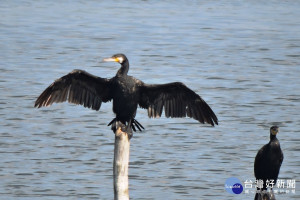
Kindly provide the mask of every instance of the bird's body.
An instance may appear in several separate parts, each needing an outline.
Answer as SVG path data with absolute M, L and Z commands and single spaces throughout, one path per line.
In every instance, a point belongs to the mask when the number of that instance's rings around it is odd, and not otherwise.
M 263 146 L 258 152 L 255 158 L 254 167 L 254 173 L 257 180 L 262 180 L 263 182 L 263 187 L 258 189 L 262 189 L 262 191 L 267 190 L 268 185 L 270 187 L 275 186 L 283 159 L 283 153 L 281 149 L 279 141 L 276 136 L 278 132 L 278 127 L 273 125 L 270 129 L 270 139 L 269 143 Z M 256 196 L 255 199 L 257 198 Z
M 255 176 L 259 179 L 264 181 L 265 184 L 267 180 L 274 180 L 274 183 L 276 183 L 282 161 L 282 153 L 279 142 L 277 138 L 275 138 L 261 148 L 257 155 L 256 160 L 256 165 Z
M 114 77 L 112 80 L 112 87 L 113 111 L 116 115 L 116 120 L 119 121 L 123 122 L 125 125 L 125 121 L 129 121 L 127 120 L 135 117 L 138 103 L 139 101 L 139 87 L 138 87 L 140 82 L 134 78 L 130 76 L 124 75 L 126 76 Z
M 120 63 L 121 67 L 114 78 L 108 79 L 94 76 L 82 70 L 74 70 L 70 73 L 58 79 L 47 88 L 38 98 L 35 103 L 35 107 L 49 106 L 53 103 L 67 101 L 71 103 L 80 104 L 84 106 L 95 110 L 99 110 L 102 102 L 113 101 L 113 111 L 116 115 L 116 118 L 108 124 L 115 126 L 115 122 L 120 122 L 125 125 L 129 124 L 134 131 L 136 126 L 140 131 L 143 126 L 134 119 L 138 105 L 142 108 L 148 109 L 148 117 L 160 117 L 164 108 L 166 117 L 191 117 L 202 123 L 208 123 L 213 126 L 218 123 L 218 119 L 207 103 L 198 95 L 183 84 L 179 82 L 165 84 L 149 85 L 131 76 L 128 76 L 129 66 L 129 62 L 125 55 L 121 54 L 117 54 L 103 61 L 112 61 Z

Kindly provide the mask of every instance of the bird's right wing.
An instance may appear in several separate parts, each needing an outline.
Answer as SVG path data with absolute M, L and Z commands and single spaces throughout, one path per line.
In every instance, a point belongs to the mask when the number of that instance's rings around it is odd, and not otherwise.
M 110 90 L 110 79 L 101 78 L 88 73 L 82 70 L 73 70 L 72 72 L 58 79 L 51 84 L 38 98 L 35 103 L 35 107 L 49 106 L 54 103 L 58 103 L 66 101 L 76 104 L 80 104 L 86 107 L 90 108 L 94 110 L 99 110 L 102 102 L 106 102 L 111 100 L 112 98 Z
M 263 160 L 262 161 L 263 157 L 263 154 L 265 147 L 264 145 L 257 153 L 256 158 L 255 156 L 254 167 L 254 174 L 256 178 L 264 176 L 264 171 L 262 170 Z

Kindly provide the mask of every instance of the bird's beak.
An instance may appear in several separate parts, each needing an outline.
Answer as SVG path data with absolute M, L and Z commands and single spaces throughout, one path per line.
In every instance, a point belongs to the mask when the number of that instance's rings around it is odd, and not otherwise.
M 118 58 L 114 58 L 112 57 L 110 58 L 104 58 L 103 61 L 106 62 L 119 62 Z

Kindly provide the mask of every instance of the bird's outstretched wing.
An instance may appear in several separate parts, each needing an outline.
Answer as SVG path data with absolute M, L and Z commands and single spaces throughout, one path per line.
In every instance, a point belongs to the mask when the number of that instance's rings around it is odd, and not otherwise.
M 84 106 L 95 110 L 99 110 L 102 102 L 106 102 L 112 99 L 109 88 L 110 83 L 110 79 L 106 79 L 95 76 L 86 72 L 82 70 L 73 70 L 72 72 L 58 79 L 51 84 L 38 98 L 35 103 L 35 107 L 49 106 L 54 103 L 57 103 L 67 101 L 76 104 L 80 104 Z
M 148 117 L 160 117 L 164 108 L 165 113 L 166 117 L 191 117 L 197 120 L 202 123 L 207 123 L 213 126 L 218 123 L 218 118 L 206 102 L 197 94 L 182 83 L 178 82 L 173 83 L 153 85 L 141 84 L 140 89 L 140 93 L 139 106 L 143 108 L 148 110 Z

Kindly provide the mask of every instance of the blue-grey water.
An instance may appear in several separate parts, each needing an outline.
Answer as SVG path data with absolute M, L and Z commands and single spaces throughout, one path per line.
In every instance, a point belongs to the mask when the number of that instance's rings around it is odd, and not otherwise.
M 277 199 L 300 199 L 300 184 L 300 1 L 281 1 L 167 1 L 116 1 L 10 1 L 1 0 L 0 6 L 0 199 L 113 199 L 112 167 L 114 136 L 107 124 L 114 116 L 111 110 L 111 103 L 103 104 L 99 112 L 66 103 L 40 109 L 33 108 L 34 102 L 40 93 L 56 79 L 76 68 L 82 69 L 102 77 L 113 77 L 119 67 L 118 63 L 101 63 L 102 58 L 121 52 L 127 55 L 131 65 L 130 74 L 148 83 L 165 83 L 180 80 L 204 98 L 219 117 L 220 124 L 214 128 L 191 119 L 148 119 L 146 110 L 139 110 L 136 118 L 146 127 L 145 132 L 135 134 L 131 141 L 130 170 L 130 195 L 132 199 L 254 199 L 253 189 L 247 194 L 234 195 L 226 192 L 224 185 L 227 178 L 236 177 L 243 182 L 249 179 L 254 181 L 253 168 L 254 158 L 259 148 L 269 141 L 269 127 L 277 124 L 280 128 L 279 139 L 285 156 L 279 178 L 285 180 L 296 180 L 295 192 L 276 194 Z

